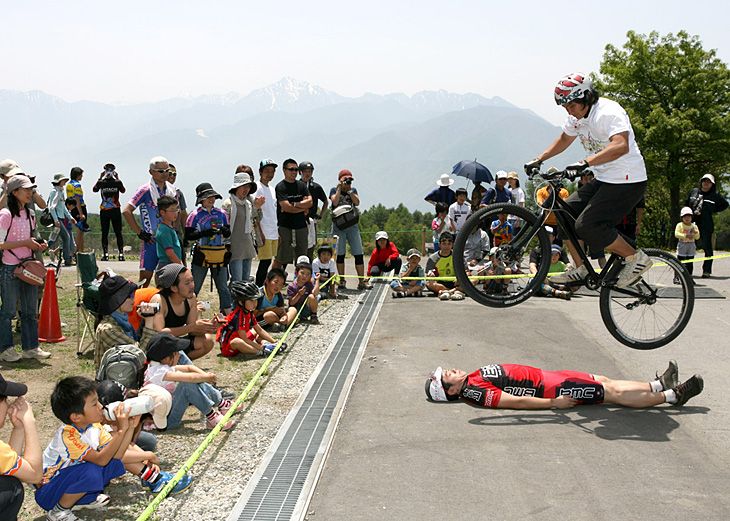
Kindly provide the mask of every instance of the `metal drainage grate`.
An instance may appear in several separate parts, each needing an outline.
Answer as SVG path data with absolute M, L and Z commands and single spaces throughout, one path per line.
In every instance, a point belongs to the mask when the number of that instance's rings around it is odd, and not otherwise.
M 256 472 L 229 516 L 227 521 L 249 521 L 290 520 L 294 518 L 301 518 L 333 434 L 335 426 L 356 371 L 372 327 L 389 285 L 379 283 L 363 297 L 362 305 L 357 305 L 333 341 L 330 354 L 320 367 L 319 372 L 300 398 L 301 404 L 290 413 Z M 315 472 L 309 475 L 316 461 Z

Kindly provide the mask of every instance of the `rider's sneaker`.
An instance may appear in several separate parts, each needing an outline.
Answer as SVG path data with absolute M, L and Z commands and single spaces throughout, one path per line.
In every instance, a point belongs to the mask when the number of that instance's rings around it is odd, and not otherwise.
M 678 386 L 679 382 L 678 373 L 678 365 L 676 360 L 670 360 L 668 367 L 665 371 L 661 376 L 656 375 L 658 380 L 662 386 L 662 390 L 667 390 L 672 389 Z
M 585 265 L 581 265 L 580 267 L 576 268 L 572 268 L 564 272 L 555 275 L 550 277 L 550 283 L 563 284 L 582 282 L 588 275 L 588 271 Z
M 118 261 L 124 261 L 125 259 L 124 254 L 120 252 L 118 256 Z
M 109 261 L 109 257 L 107 253 L 104 253 L 101 260 L 104 261 Z
M 652 262 L 649 256 L 642 250 L 638 250 L 634 255 L 626 257 L 624 260 L 624 266 L 619 275 L 616 285 L 619 288 L 623 288 L 632 285 L 639 279 L 642 274 L 652 266 Z
M 699 375 L 695 375 L 688 380 L 680 384 L 673 389 L 675 392 L 677 401 L 673 405 L 682 406 L 691 398 L 698 395 L 702 392 L 704 385 L 703 377 Z

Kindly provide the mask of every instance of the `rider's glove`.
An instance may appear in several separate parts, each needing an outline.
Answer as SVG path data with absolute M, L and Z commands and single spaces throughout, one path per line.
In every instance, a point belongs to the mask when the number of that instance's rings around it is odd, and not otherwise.
M 537 158 L 536 158 L 531 161 L 527 163 L 524 165 L 524 169 L 527 175 L 531 177 L 533 169 L 539 169 L 543 162 L 543 161 Z
M 209 228 L 202 231 L 201 232 L 201 236 L 203 237 L 210 238 L 214 236 L 219 232 L 213 228 Z
M 574 174 L 578 174 L 589 167 L 589 166 L 586 160 L 581 160 L 577 162 L 566 166 L 565 170 Z
M 142 230 L 138 235 L 139 238 L 144 242 L 148 244 L 152 243 L 153 236 L 148 232 L 144 230 Z

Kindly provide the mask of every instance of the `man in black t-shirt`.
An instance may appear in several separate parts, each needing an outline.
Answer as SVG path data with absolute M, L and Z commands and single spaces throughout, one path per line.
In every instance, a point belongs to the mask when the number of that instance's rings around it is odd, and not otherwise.
M 316 247 L 317 220 L 322 219 L 328 207 L 329 199 L 321 186 L 313 180 L 313 173 L 314 167 L 312 163 L 308 161 L 302 161 L 299 165 L 300 178 L 307 186 L 312 197 L 312 205 L 306 215 L 309 235 L 314 237 L 314 241 L 307 251 L 307 255 L 311 262 L 313 259 L 315 245 Z M 318 211 L 318 203 L 321 199 L 323 206 L 321 212 Z
M 305 183 L 296 179 L 298 170 L 297 161 L 288 158 L 283 164 L 284 180 L 278 183 L 275 188 L 277 203 L 277 215 L 280 240 L 276 256 L 272 264 L 272 268 L 281 268 L 307 252 L 307 241 L 308 233 L 306 216 L 312 205 L 312 197 Z

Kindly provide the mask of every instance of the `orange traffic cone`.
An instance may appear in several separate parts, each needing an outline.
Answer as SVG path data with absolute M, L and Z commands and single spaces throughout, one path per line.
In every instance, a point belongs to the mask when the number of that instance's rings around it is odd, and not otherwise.
M 62 342 L 66 340 L 61 331 L 61 324 L 55 277 L 55 273 L 53 269 L 48 269 L 45 281 L 45 285 L 42 303 L 38 326 L 38 338 L 40 342 L 51 343 L 55 343 Z

